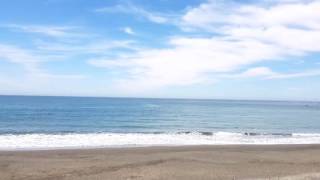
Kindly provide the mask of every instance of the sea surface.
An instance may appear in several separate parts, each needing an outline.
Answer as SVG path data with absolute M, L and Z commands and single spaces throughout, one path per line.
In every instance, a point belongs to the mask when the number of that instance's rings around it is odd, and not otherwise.
M 8 150 L 31 149 L 72 148 L 109 147 L 181 145 L 231 144 L 320 144 L 320 102 L 267 101 L 231 100 L 206 100 L 184 99 L 155 99 L 133 98 L 105 98 L 83 97 L 51 97 L 29 96 L 0 96 L 0 149 Z

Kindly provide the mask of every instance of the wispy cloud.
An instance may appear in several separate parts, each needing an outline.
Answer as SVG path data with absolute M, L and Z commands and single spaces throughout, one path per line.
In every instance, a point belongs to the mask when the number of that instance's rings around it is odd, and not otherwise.
M 266 67 L 254 67 L 256 68 L 251 68 L 239 74 L 231 74 L 225 75 L 222 77 L 237 78 L 243 78 L 260 77 L 269 77 L 278 75 L 278 73 L 273 72 L 270 68 Z
M 38 64 L 41 62 L 39 57 L 38 57 L 30 52 L 20 48 L 18 48 L 14 46 L 4 44 L 0 44 L 0 60 L 4 60 L 8 61 L 12 63 L 18 64 L 23 66 L 27 71 L 32 72 L 38 71 Z
M 293 56 L 297 56 L 301 57 L 312 52 L 320 52 L 320 14 L 318 10 L 320 7 L 320 1 L 280 2 L 265 5 L 264 3 L 250 4 L 240 4 L 236 7 L 224 8 L 227 6 L 223 2 L 209 1 L 196 7 L 189 9 L 181 18 L 182 23 L 179 24 L 181 29 L 190 28 L 199 33 L 205 31 L 212 35 L 207 38 L 175 37 L 170 39 L 168 43 L 170 48 L 154 49 L 147 49 L 138 51 L 125 58 L 112 59 L 108 58 L 103 59 L 91 60 L 91 64 L 97 66 L 110 68 L 121 67 L 128 76 L 123 79 L 119 79 L 119 86 L 124 87 L 133 87 L 130 89 L 142 89 L 140 90 L 159 88 L 169 86 L 186 85 L 211 81 L 213 77 L 219 78 L 220 73 L 232 73 L 247 65 L 252 65 L 259 62 L 285 59 Z M 316 74 L 318 73 L 312 72 L 293 74 L 288 75 L 275 73 L 269 69 L 265 68 L 251 69 L 243 74 L 245 76 L 268 76 L 274 79 L 307 76 Z M 128 10 L 120 6 L 117 8 L 108 8 L 99 10 L 102 12 L 118 11 L 139 12 L 138 10 Z
M 47 55 L 39 54 L 35 52 L 10 45 L 4 44 L 0 44 L 0 60 L 8 61 L 9 62 L 22 66 L 24 69 L 26 74 L 35 78 L 69 78 L 73 79 L 76 78 L 84 78 L 84 76 L 80 75 L 73 75 L 57 74 L 53 74 L 49 73 L 43 68 L 41 66 L 44 62 L 49 61 L 48 57 L 49 58 L 53 56 Z
M 75 37 L 85 35 L 77 31 L 78 27 L 72 26 L 61 26 L 41 25 L 29 25 L 11 24 L 7 24 L 9 25 L 4 25 L 1 27 L 6 27 L 14 30 L 28 33 L 32 33 L 39 34 L 52 37 Z
M 164 14 L 148 11 L 140 7 L 130 4 L 119 4 L 119 5 L 107 7 L 99 8 L 95 10 L 96 12 L 103 13 L 120 13 L 131 14 L 139 16 L 144 18 L 152 22 L 157 23 L 165 23 L 169 22 L 169 16 Z
M 239 27 L 266 28 L 274 26 L 289 26 L 295 28 L 320 29 L 318 21 L 320 12 L 316 10 L 320 7 L 320 2 L 316 0 L 311 0 L 289 1 L 291 2 L 275 0 L 275 3 L 264 5 L 266 4 L 236 4 L 234 0 L 233 3 L 219 3 L 215 1 L 209 1 L 189 10 L 182 18 L 184 24 L 198 28 L 202 28 L 213 32 L 218 27 L 232 27 L 234 28 Z M 259 2 L 266 2 L 264 1 L 256 1 Z M 218 29 L 219 32 L 222 29 Z
M 282 1 L 268 6 L 250 5 L 243 5 L 227 8 L 222 8 L 212 1 L 211 1 L 191 10 L 182 17 L 185 26 L 202 29 L 210 32 L 214 32 L 231 39 L 239 41 L 251 39 L 264 43 L 268 43 L 285 51 L 291 51 L 290 54 L 302 54 L 308 52 L 316 52 L 320 51 L 320 44 L 318 43 L 320 39 L 320 11 L 316 10 L 320 8 L 320 1 L 296 1 L 280 3 Z
M 298 78 L 316 76 L 320 76 L 320 69 L 313 69 L 305 70 L 301 72 L 290 73 L 286 73 L 276 72 L 271 69 L 267 67 L 253 67 L 255 68 L 251 68 L 241 73 L 237 74 L 231 74 L 221 75 L 221 77 L 226 78 L 246 78 L 259 77 L 265 79 L 283 79 Z
M 116 41 L 118 40 L 96 40 L 92 41 L 72 43 L 68 43 L 64 42 L 65 43 L 58 43 L 60 42 L 55 43 L 44 41 L 40 41 L 36 43 L 36 46 L 39 50 L 53 52 L 62 53 L 87 54 L 93 54 L 102 55 L 109 52 L 111 50 L 119 49 L 134 50 L 135 48 L 135 42 L 130 40 Z
M 170 37 L 159 34 L 163 40 L 159 49 L 156 42 L 138 42 L 148 39 L 135 36 L 124 36 L 120 31 L 129 35 L 141 35 L 129 26 L 137 27 L 141 24 L 126 24 L 112 28 L 118 32 L 120 36 L 108 37 L 104 34 L 90 37 L 80 26 L 54 25 L 12 24 L 1 26 L 16 32 L 35 34 L 33 41 L 28 44 L 28 48 L 22 48 L 16 45 L 0 44 L 0 59 L 16 64 L 24 68 L 26 75 L 43 82 L 52 79 L 64 80 L 69 79 L 73 80 L 87 77 L 79 74 L 52 73 L 45 63 L 54 59 L 67 60 L 74 60 L 85 61 L 92 66 L 107 69 L 106 74 L 114 71 L 118 75 L 108 77 L 109 88 L 115 91 L 124 90 L 128 92 L 138 91 L 143 92 L 147 91 L 152 92 L 156 89 L 178 86 L 187 86 L 199 83 L 210 83 L 229 78 L 258 78 L 271 80 L 315 76 L 319 76 L 319 70 L 313 69 L 290 73 L 273 71 L 274 68 L 261 66 L 265 61 L 285 62 L 307 60 L 306 56 L 320 51 L 320 2 L 316 0 L 288 0 L 284 1 L 276 0 L 260 0 L 251 4 L 232 1 L 221 1 L 209 0 L 197 6 L 185 8 L 183 14 L 173 14 L 162 12 L 155 12 L 133 4 L 125 4 L 95 9 L 97 13 L 120 13 L 140 18 L 161 25 L 174 24 L 177 28 L 169 34 L 176 34 Z M 141 49 L 144 43 L 151 46 Z M 243 71 L 247 67 L 255 67 Z M 101 32 L 98 26 L 96 32 Z M 129 40 L 136 37 L 136 41 Z M 2 80 L 3 84 L 8 82 Z
M 135 35 L 135 33 L 132 28 L 128 27 L 126 27 L 122 28 L 122 30 L 123 32 L 128 34 L 131 35 Z
M 66 95 L 66 92 L 71 92 L 78 93 L 80 91 L 74 92 L 74 89 L 82 89 L 81 83 L 86 80 L 89 76 L 83 74 L 73 73 L 68 72 L 64 73 L 60 72 L 59 73 L 50 71 L 45 63 L 49 61 L 53 61 L 56 59 L 55 55 L 49 54 L 42 52 L 37 51 L 33 49 L 28 49 L 6 44 L 0 43 L 0 61 L 5 61 L 13 64 L 13 69 L 17 69 L 18 72 L 0 72 L 0 87 L 1 94 L 5 94 L 12 95 L 10 94 L 39 95 L 60 95 Z
M 126 58 L 116 59 L 110 59 L 96 60 L 95 66 L 111 68 L 118 67 L 122 67 L 124 71 L 129 73 L 129 78 L 125 80 L 121 80 L 121 83 L 126 84 L 130 84 L 131 89 L 138 89 L 142 90 L 152 88 L 158 88 L 166 86 L 179 85 L 187 85 L 209 81 L 207 73 L 213 73 L 230 72 L 240 66 L 257 62 L 267 59 L 277 57 L 279 52 L 274 47 L 254 41 L 247 41 L 237 42 L 229 41 L 219 38 L 206 39 L 204 38 L 173 38 L 170 43 L 173 48 L 167 49 L 148 49 L 140 51 Z
M 317 70 L 308 70 L 303 72 L 293 73 L 286 73 L 288 74 L 282 73 L 276 73 L 267 77 L 267 79 L 283 79 L 296 78 L 307 77 L 316 76 L 320 76 L 320 69 L 315 69 Z

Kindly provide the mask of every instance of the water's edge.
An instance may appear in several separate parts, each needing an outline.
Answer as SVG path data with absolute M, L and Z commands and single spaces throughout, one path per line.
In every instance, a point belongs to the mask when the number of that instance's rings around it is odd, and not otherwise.
M 115 147 L 119 148 L 124 147 L 164 146 L 173 146 L 196 145 L 268 145 L 291 144 L 320 144 L 320 134 L 296 133 L 289 134 L 271 133 L 272 134 L 244 133 L 218 132 L 181 132 L 177 133 L 96 133 L 78 134 L 74 133 L 64 134 L 8 134 L 0 135 L 0 150 L 31 150 L 54 149 L 65 149 L 100 148 Z

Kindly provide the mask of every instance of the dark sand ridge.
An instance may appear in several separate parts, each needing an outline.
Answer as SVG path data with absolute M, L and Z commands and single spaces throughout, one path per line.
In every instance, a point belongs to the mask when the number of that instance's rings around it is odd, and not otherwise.
M 320 179 L 320 145 L 244 145 L 232 145 L 228 146 L 192 146 L 170 147 L 153 147 L 133 148 L 105 149 L 60 150 L 0 152 L 0 179 L 3 180 L 57 180 L 61 180 L 68 179 L 72 180 L 137 179 L 161 179 L 165 180 L 172 179 L 190 180 L 199 179 L 255 179 L 259 178 L 266 179 Z

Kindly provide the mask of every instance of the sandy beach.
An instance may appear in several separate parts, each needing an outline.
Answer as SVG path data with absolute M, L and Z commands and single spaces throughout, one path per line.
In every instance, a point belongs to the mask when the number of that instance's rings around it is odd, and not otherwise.
M 44 180 L 65 179 L 75 180 L 94 179 L 179 179 L 183 180 L 190 179 L 320 179 L 320 145 L 270 145 L 266 146 L 258 145 L 226 145 L 222 146 L 192 146 L 170 147 L 150 147 L 128 148 L 113 148 L 66 150 L 17 151 L 0 151 L 0 180 Z

